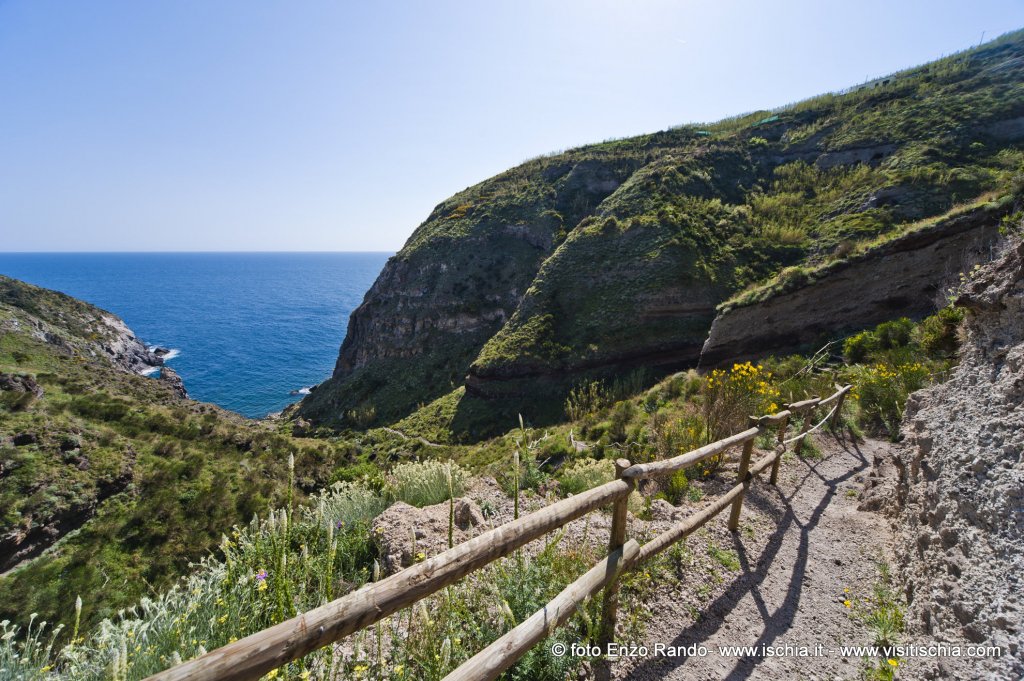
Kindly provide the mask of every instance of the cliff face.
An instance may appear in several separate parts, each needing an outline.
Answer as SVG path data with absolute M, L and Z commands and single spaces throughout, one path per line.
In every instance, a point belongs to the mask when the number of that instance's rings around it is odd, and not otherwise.
M 0 303 L 31 314 L 20 322 L 17 318 L 11 317 L 8 324 L 28 323 L 27 330 L 35 337 L 69 353 L 75 350 L 90 357 L 105 360 L 125 371 L 139 373 L 163 364 L 162 358 L 151 352 L 117 316 L 59 292 L 34 286 L 0 275 Z
M 347 427 L 394 421 L 436 398 L 459 402 L 456 412 L 491 412 L 503 419 L 521 409 L 527 418 L 554 415 L 571 385 L 582 381 L 619 376 L 639 367 L 656 372 L 696 365 L 719 304 L 738 291 L 793 266 L 818 267 L 867 242 L 896 234 L 982 196 L 1011 194 L 1012 174 L 1021 160 L 1024 107 L 1024 34 L 1014 34 L 966 53 L 895 75 L 879 84 L 838 95 L 827 95 L 774 112 L 761 112 L 704 127 L 692 126 L 580 148 L 531 161 L 464 191 L 438 206 L 387 266 L 352 318 L 333 377 L 302 402 L 297 413 L 315 422 Z M 956 238 L 925 229 L 918 236 L 938 239 L 940 254 L 924 255 L 932 246 L 908 238 L 901 253 L 922 253 L 875 272 L 880 257 L 852 273 L 870 280 L 906 274 L 906 269 L 952 261 L 955 248 L 982 242 L 988 233 Z M 881 314 L 897 316 L 921 310 L 922 290 L 937 286 L 940 275 L 907 282 L 908 293 L 889 292 L 875 310 L 862 309 L 861 327 Z M 723 321 L 716 333 L 717 362 L 731 352 L 736 330 Z M 811 321 L 825 331 L 832 320 Z M 856 289 L 852 281 L 834 294 Z
M 903 427 L 908 439 L 886 459 L 876 461 L 864 506 L 886 511 L 903 541 L 897 543 L 897 556 L 909 603 L 908 624 L 913 631 L 949 643 L 999 645 L 1002 658 L 927 660 L 925 678 L 1022 678 L 1024 669 L 1024 459 L 1024 245 L 1019 243 L 1001 259 L 976 271 L 958 302 L 969 310 L 960 362 L 949 381 L 913 394 L 908 401 Z
M 854 332 L 899 316 L 924 317 L 943 304 L 947 290 L 958 283 L 958 276 L 987 259 L 999 235 L 1000 220 L 1009 209 L 996 206 L 983 206 L 894 239 L 855 257 L 823 267 L 763 301 L 726 307 L 715 318 L 700 356 L 700 368 L 711 368 L 725 363 L 782 354 L 821 344 L 843 332 Z
M 421 402 L 437 398 L 460 385 L 479 349 L 513 314 L 544 261 L 566 236 L 566 223 L 574 224 L 626 179 L 638 162 L 631 157 L 591 155 L 567 161 L 559 158 L 539 159 L 466 190 L 438 206 L 400 252 L 390 259 L 358 309 L 353 312 L 332 378 L 317 388 L 301 405 L 301 413 L 317 420 L 334 421 L 371 409 L 378 418 L 400 417 Z

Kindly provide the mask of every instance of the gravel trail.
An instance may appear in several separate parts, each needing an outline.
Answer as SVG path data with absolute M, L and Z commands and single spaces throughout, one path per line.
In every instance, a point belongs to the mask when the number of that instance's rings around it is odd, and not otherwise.
M 727 513 L 712 521 L 708 534 L 697 533 L 687 541 L 693 555 L 702 554 L 702 543 L 718 536 L 718 547 L 735 550 L 741 568 L 726 571 L 724 580 L 707 571 L 706 560 L 679 575 L 678 583 L 659 587 L 650 608 L 644 640 L 634 642 L 652 649 L 656 643 L 677 647 L 704 646 L 709 650 L 706 656 L 651 656 L 614 661 L 612 675 L 633 680 L 676 679 L 814 679 L 859 678 L 865 664 L 860 658 L 843 659 L 838 652 L 820 657 L 723 657 L 718 646 L 834 646 L 871 644 L 872 636 L 843 602 L 865 598 L 879 577 L 878 560 L 891 563 L 891 532 L 886 522 L 875 513 L 857 511 L 857 492 L 875 454 L 887 450 L 887 443 L 869 440 L 859 444 L 824 434 L 816 439 L 823 458 L 785 458 L 777 487 L 756 482 L 744 504 L 743 530 L 735 535 L 723 534 Z

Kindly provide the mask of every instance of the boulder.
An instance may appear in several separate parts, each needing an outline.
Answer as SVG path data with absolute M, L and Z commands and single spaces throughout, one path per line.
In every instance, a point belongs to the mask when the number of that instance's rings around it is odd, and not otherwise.
M 451 508 L 448 502 L 422 508 L 417 508 L 403 502 L 396 502 L 373 521 L 371 532 L 380 552 L 382 568 L 388 575 L 448 549 L 449 520 Z M 467 498 L 454 499 L 453 543 L 458 544 L 479 533 L 475 529 L 485 521 L 477 503 Z

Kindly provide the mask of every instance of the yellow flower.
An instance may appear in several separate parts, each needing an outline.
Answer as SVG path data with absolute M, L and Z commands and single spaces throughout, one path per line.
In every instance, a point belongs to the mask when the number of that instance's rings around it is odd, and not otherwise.
M 265 678 L 269 679 L 273 679 L 277 677 L 279 673 L 277 669 L 274 669 L 267 673 L 266 677 Z
M 237 637 L 231 636 L 233 637 L 230 637 L 228 642 L 231 643 L 233 643 L 237 641 L 238 640 Z
M 223 615 L 217 619 L 218 623 L 222 624 L 226 621 L 228 617 L 227 615 Z
M 422 561 L 425 559 L 425 553 L 421 551 L 416 554 L 416 560 L 417 562 Z
M 844 606 L 848 608 L 850 608 L 852 605 L 850 600 L 845 600 L 844 602 Z
M 310 672 L 307 670 L 303 670 L 300 675 L 299 678 L 305 680 L 310 678 Z
M 266 581 L 260 581 L 257 586 L 257 590 L 260 591 L 264 591 L 267 589 L 267 585 Z
M 397 676 L 402 676 L 404 673 L 404 665 L 399 664 L 395 666 L 394 671 Z
M 848 593 L 850 592 L 849 588 L 845 588 L 843 589 L 844 593 Z
M 900 666 L 898 660 L 891 658 L 887 660 L 888 664 L 892 666 L 892 667 L 896 667 Z

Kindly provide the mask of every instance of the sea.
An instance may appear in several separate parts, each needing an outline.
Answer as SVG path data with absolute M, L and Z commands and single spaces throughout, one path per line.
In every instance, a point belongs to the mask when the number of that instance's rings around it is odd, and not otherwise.
M 165 363 L 180 374 L 191 397 L 255 418 L 263 417 L 301 399 L 311 388 L 331 375 L 351 312 L 359 305 L 391 253 L 339 252 L 323 253 L 0 253 L 0 273 L 74 296 L 120 316 L 145 344 L 170 349 Z

